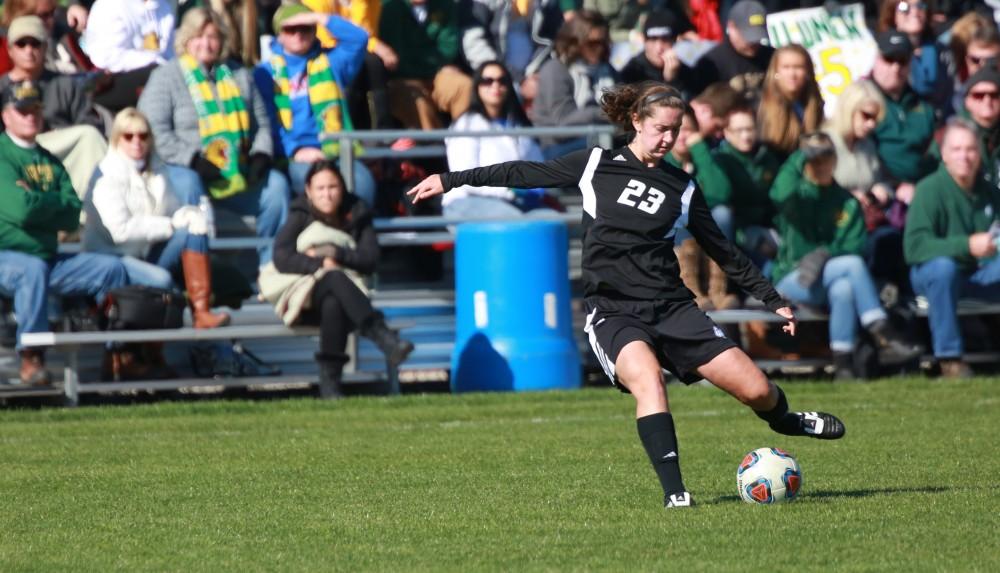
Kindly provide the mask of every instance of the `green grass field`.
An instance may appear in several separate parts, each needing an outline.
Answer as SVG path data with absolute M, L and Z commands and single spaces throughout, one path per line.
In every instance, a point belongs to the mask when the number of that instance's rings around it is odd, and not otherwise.
M 263 402 L 184 402 L 137 406 L 0 412 L 0 571 L 470 571 L 474 570 L 711 571 L 1000 571 L 1000 449 L 997 445 L 1000 378 L 949 383 L 897 378 L 870 384 L 785 383 L 793 409 L 825 409 L 843 417 L 849 432 L 839 443 L 777 436 L 740 405 L 714 388 L 670 386 L 685 480 L 700 506 L 689 510 L 663 511 L 659 485 L 636 436 L 632 399 L 608 388 L 562 393 L 470 395 L 416 395 L 399 398 L 360 398 L 328 403 L 305 399 Z M 797 455 L 805 474 L 800 500 L 772 508 L 745 505 L 735 495 L 735 470 L 744 453 L 760 446 L 779 446 Z

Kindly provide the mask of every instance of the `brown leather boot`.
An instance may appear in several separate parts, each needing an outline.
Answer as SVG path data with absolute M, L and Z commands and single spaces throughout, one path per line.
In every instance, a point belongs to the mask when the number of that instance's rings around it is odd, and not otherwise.
M 210 309 L 211 291 L 211 276 L 209 258 L 207 254 L 185 249 L 181 256 L 185 283 L 191 308 L 194 327 L 200 329 L 214 328 L 226 325 L 230 320 L 230 316 L 226 313 L 212 313 Z
M 708 262 L 709 272 L 708 295 L 715 309 L 722 310 L 734 309 L 739 307 L 739 298 L 733 294 L 728 292 L 728 278 L 723 269 L 713 260 L 709 259 Z
M 695 239 L 688 239 L 675 249 L 680 268 L 680 276 L 683 283 L 695 296 L 695 303 L 703 310 L 710 310 L 714 308 L 711 301 L 701 286 L 701 258 L 702 252 Z
M 144 361 L 141 354 L 141 345 L 127 345 L 120 348 L 106 349 L 102 361 L 102 379 L 117 382 L 150 379 L 150 368 Z
M 960 359 L 944 359 L 939 361 L 939 365 L 941 372 L 941 377 L 947 379 L 963 379 L 972 377 L 973 373 L 969 365 Z
M 37 386 L 42 386 L 51 384 L 51 376 L 45 366 L 44 352 L 40 350 L 27 349 L 20 352 L 21 359 L 19 376 L 22 384 Z

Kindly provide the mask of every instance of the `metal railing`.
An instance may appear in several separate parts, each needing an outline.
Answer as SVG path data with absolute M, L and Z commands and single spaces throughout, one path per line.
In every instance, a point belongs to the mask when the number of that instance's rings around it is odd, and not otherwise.
M 475 131 L 458 131 L 446 129 L 430 130 L 381 130 L 341 132 L 334 135 L 339 143 L 339 161 L 341 172 L 349 189 L 354 187 L 353 161 L 356 157 L 353 142 L 369 143 L 376 142 L 391 142 L 404 137 L 416 141 L 443 141 L 448 138 L 461 137 L 471 137 L 484 138 L 517 136 L 540 137 L 586 137 L 589 144 L 609 149 L 612 145 L 612 139 L 617 127 L 610 125 L 587 125 L 583 126 L 542 127 L 520 127 L 501 130 Z M 386 146 L 364 147 L 363 158 L 384 158 L 431 157 L 444 155 L 445 151 L 444 146 L 418 147 L 407 150 L 392 150 Z

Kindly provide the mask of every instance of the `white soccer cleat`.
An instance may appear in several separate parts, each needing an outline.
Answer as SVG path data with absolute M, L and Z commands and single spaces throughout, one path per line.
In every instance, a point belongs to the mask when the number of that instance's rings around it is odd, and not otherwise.
M 685 491 L 666 496 L 664 506 L 666 508 L 690 507 L 694 506 L 694 502 L 689 492 Z

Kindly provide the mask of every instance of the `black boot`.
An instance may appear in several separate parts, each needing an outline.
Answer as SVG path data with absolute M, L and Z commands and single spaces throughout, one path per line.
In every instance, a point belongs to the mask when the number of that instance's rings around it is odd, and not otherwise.
M 904 336 L 895 329 L 888 320 L 883 319 L 871 324 L 867 328 L 877 347 L 879 363 L 883 366 L 898 366 L 919 358 L 923 352 L 923 348 L 906 340 Z
M 342 373 L 345 362 L 343 357 L 332 356 L 316 353 L 316 359 L 319 371 L 319 380 L 318 384 L 319 396 L 322 399 L 333 400 L 345 397 L 342 391 Z
M 833 351 L 834 380 L 850 380 L 856 378 L 853 362 L 853 352 L 843 352 Z
M 377 312 L 361 325 L 360 333 L 374 342 L 384 354 L 389 365 L 394 368 L 399 366 L 409 355 L 414 349 L 412 342 L 400 338 L 397 331 L 388 327 L 381 313 Z

